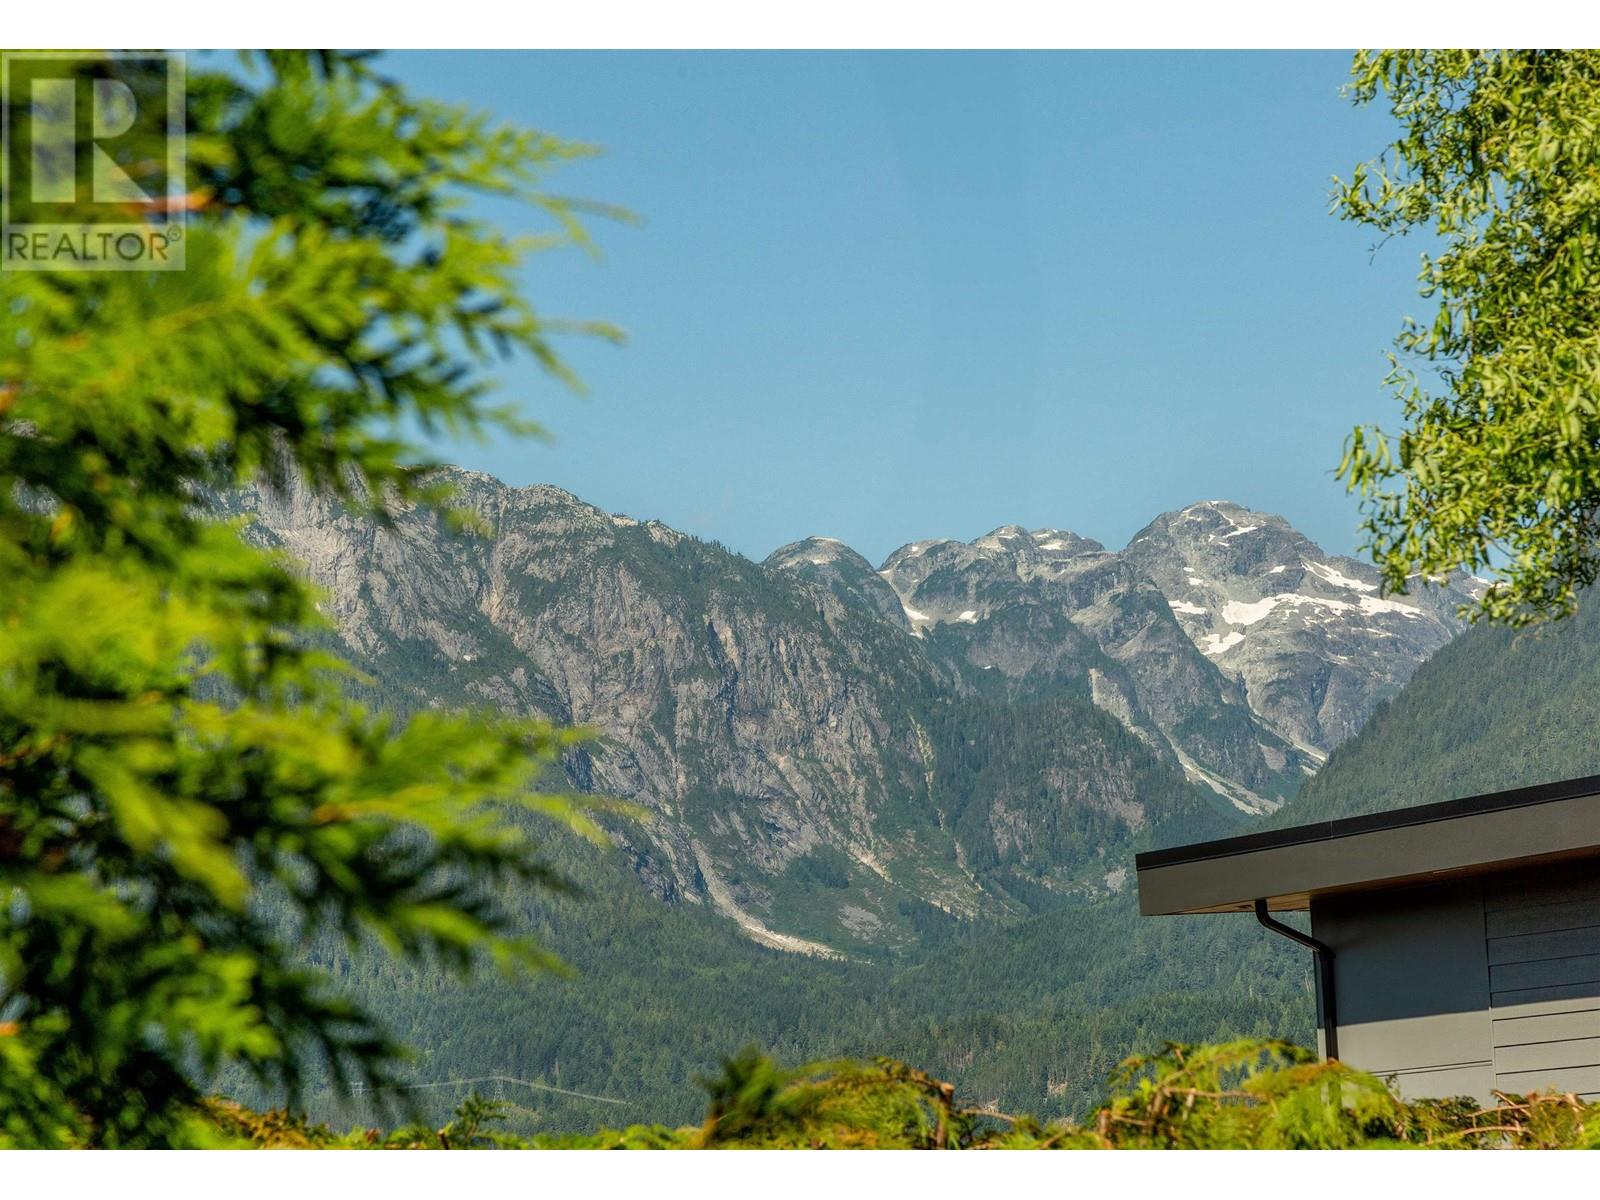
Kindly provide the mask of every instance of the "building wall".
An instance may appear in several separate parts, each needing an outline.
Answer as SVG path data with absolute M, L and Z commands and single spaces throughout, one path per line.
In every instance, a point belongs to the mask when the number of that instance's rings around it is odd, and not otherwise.
M 1496 1089 L 1515 1092 L 1556 1088 L 1600 1099 L 1600 866 L 1590 862 L 1558 869 L 1489 878 L 1483 883 Z
M 1593 861 L 1496 874 L 1470 880 L 1313 901 L 1313 934 L 1335 949 L 1339 1056 L 1352 1065 L 1393 1078 L 1406 1097 L 1468 1095 L 1487 1101 L 1492 1091 L 1563 1090 L 1600 1100 L 1600 864 Z

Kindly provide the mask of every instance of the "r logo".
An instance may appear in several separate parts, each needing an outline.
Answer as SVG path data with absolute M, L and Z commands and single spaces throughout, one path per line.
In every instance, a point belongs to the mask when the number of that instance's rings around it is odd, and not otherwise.
M 109 270 L 170 270 L 183 268 L 184 167 L 184 73 L 180 56 L 142 53 L 91 54 L 7 52 L 0 56 L 0 263 L 4 269 Z

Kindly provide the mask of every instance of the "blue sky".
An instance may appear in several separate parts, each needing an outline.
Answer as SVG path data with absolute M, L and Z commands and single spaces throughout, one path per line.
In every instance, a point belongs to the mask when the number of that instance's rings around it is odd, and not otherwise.
M 1386 113 L 1353 109 L 1340 95 L 1348 54 L 394 54 L 386 67 L 420 91 L 605 147 L 605 155 L 563 171 L 557 189 L 630 207 L 643 224 L 596 227 L 604 257 L 544 255 L 528 269 L 528 294 L 549 314 L 612 319 L 629 333 L 624 349 L 573 339 L 563 349 L 590 389 L 579 399 L 522 363 L 503 372 L 505 391 L 554 432 L 555 443 L 446 447 L 448 457 L 518 484 L 550 481 L 608 509 L 660 520 L 755 557 L 809 533 L 837 536 L 876 561 L 903 543 L 933 536 L 974 537 L 1002 523 L 1069 528 L 1118 548 L 1156 513 L 1213 497 L 1281 513 L 1331 551 L 1354 551 L 1358 511 L 1331 474 L 1353 423 L 1396 420 L 1383 380 L 1386 350 L 1403 314 L 1416 312 L 1417 246 L 1395 242 L 1373 257 L 1371 235 L 1327 215 L 1330 178 L 1382 149 L 1391 126 Z

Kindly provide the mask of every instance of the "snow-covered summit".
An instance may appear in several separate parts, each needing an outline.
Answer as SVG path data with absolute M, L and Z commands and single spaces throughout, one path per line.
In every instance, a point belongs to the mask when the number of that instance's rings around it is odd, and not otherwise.
M 1004 525 L 970 541 L 936 537 L 911 543 L 892 553 L 877 571 L 842 544 L 809 538 L 776 553 L 767 561 L 852 594 L 920 639 L 1023 696 L 1057 687 L 1086 688 L 1092 699 L 1152 745 L 1175 754 L 1189 773 L 1247 809 L 1270 807 L 1269 795 L 1317 764 L 1461 627 L 1455 611 L 1482 591 L 1482 582 L 1461 576 L 1441 586 L 1418 579 L 1405 595 L 1386 595 L 1372 565 L 1325 552 L 1282 517 L 1215 498 L 1158 516 L 1119 552 L 1064 528 Z
M 1252 708 L 1298 744 L 1323 754 L 1358 728 L 1377 702 L 1398 689 L 1415 667 L 1458 631 L 1457 607 L 1473 598 L 1479 585 L 1464 576 L 1440 588 L 1419 579 L 1407 595 L 1383 595 L 1379 573 L 1370 563 L 1326 553 L 1281 517 L 1225 501 L 1205 501 L 1158 517 L 1130 541 L 1122 556 L 1163 591 L 1178 621 L 1200 649 L 1224 671 L 1245 684 Z

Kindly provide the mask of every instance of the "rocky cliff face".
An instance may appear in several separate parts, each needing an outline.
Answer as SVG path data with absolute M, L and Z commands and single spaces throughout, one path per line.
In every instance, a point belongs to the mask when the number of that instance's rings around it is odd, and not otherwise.
M 893 553 L 881 573 L 900 598 L 914 631 L 971 669 L 994 673 L 1014 699 L 1077 688 L 1148 743 L 1153 750 L 1252 815 L 1272 811 L 1311 765 L 1304 753 L 1259 721 L 1248 705 L 1245 689 L 1210 661 L 1178 622 L 1162 590 L 1131 563 L 1096 542 L 1060 529 L 1030 531 L 1008 525 L 970 543 L 942 540 L 915 543 Z
M 1457 608 L 1481 595 L 1482 583 L 1460 575 L 1437 587 L 1418 579 L 1408 596 L 1383 596 L 1377 569 L 1352 558 L 1329 556 L 1279 517 L 1223 501 L 1208 501 L 1159 517 L 1132 539 L 1122 557 L 1161 589 L 1180 625 L 1207 657 L 1244 688 L 1252 710 L 1268 725 L 1318 760 L 1360 727 L 1379 701 L 1396 693 L 1419 664 L 1461 630 Z
M 484 475 L 455 471 L 456 504 L 483 522 L 485 536 L 456 536 L 431 514 L 404 511 L 387 527 L 300 488 L 244 495 L 233 506 L 257 516 L 256 537 L 297 557 L 327 594 L 325 608 L 353 657 L 376 678 L 380 700 L 400 707 L 483 703 L 597 729 L 601 738 L 569 766 L 577 785 L 638 802 L 652 819 L 617 831 L 640 873 L 665 900 L 714 904 L 767 944 L 812 952 L 904 941 L 928 908 L 961 917 L 1022 910 L 1024 886 L 998 883 L 995 872 L 1032 872 L 1059 892 L 1106 890 L 1103 849 L 1172 820 L 1203 816 L 1207 805 L 1087 701 L 1050 718 L 1045 791 L 1007 804 L 973 793 L 979 770 L 951 706 L 980 721 L 987 711 L 953 666 L 927 654 L 878 575 L 834 542 L 802 557 L 814 581 L 752 562 L 654 523 L 608 514 L 550 486 L 512 489 Z M 1079 838 L 1063 833 L 1052 804 L 1098 813 Z M 1134 780 L 1154 774 L 1141 807 L 1125 797 Z
M 879 571 L 840 542 L 813 537 L 755 563 L 652 522 L 606 513 L 554 487 L 511 488 L 485 475 L 450 470 L 458 504 L 482 522 L 481 536 L 453 534 L 436 516 L 411 510 L 382 525 L 302 488 L 234 496 L 226 507 L 256 515 L 255 537 L 302 560 L 350 654 L 372 674 L 380 701 L 400 707 L 483 703 L 597 729 L 600 738 L 567 765 L 575 785 L 636 801 L 650 818 L 616 831 L 640 874 L 664 901 L 715 905 L 763 943 L 810 953 L 856 953 L 905 942 L 940 919 L 1013 913 L 1128 886 L 1119 862 L 1140 840 L 1219 833 L 1269 808 L 1452 628 L 1443 606 L 1385 600 L 1360 588 L 1368 578 L 1293 541 L 1301 573 L 1289 580 L 1288 549 L 1233 560 L 1181 513 L 1161 518 L 1121 555 L 1071 533 L 1004 528 L 974 542 L 921 542 L 897 551 Z M 1334 681 L 1306 699 L 1299 671 Z M 1224 541 L 1242 552 L 1252 531 Z
M 1268 813 L 1431 654 L 1461 630 L 1457 609 L 1481 594 L 1482 582 L 1462 575 L 1436 585 L 1418 579 L 1407 596 L 1382 596 L 1376 568 L 1347 557 L 1329 556 L 1280 517 L 1210 500 L 1157 518 L 1118 553 L 1069 531 L 1005 526 L 969 543 L 942 539 L 913 543 L 891 554 L 878 575 L 895 592 L 912 631 L 967 668 L 993 673 L 1012 697 L 1075 686 L 1190 775 L 1250 814 Z

